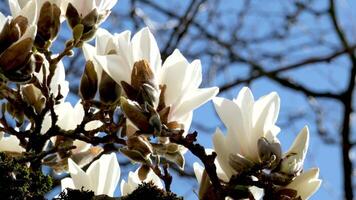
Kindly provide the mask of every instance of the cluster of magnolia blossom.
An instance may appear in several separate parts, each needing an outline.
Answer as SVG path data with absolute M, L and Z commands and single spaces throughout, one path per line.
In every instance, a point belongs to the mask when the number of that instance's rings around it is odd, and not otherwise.
M 139 167 L 134 173 L 129 172 L 128 181 L 122 180 L 120 186 L 122 195 L 127 195 L 134 191 L 142 182 L 151 182 L 163 190 L 161 164 L 174 163 L 183 170 L 185 164 L 184 155 L 188 148 L 174 142 L 171 137 L 179 136 L 183 138 L 187 137 L 193 116 L 193 110 L 212 99 L 219 116 L 227 129 L 226 137 L 219 128 L 213 136 L 214 149 L 206 149 L 207 155 L 214 151 L 217 155 L 214 163 L 219 182 L 226 190 L 226 199 L 237 199 L 246 194 L 246 198 L 261 199 L 265 196 L 277 199 L 307 199 L 319 188 L 321 181 L 318 177 L 319 169 L 303 170 L 303 165 L 309 142 L 309 134 L 307 126 L 302 130 L 289 150 L 283 154 L 277 135 L 280 129 L 275 125 L 279 111 L 279 96 L 274 92 L 255 101 L 249 88 L 243 88 L 233 101 L 216 97 L 219 88 L 199 88 L 202 81 L 202 68 L 199 59 L 190 63 L 177 49 L 162 63 L 160 52 L 154 37 L 148 28 L 143 28 L 131 38 L 131 32 L 127 31 L 115 34 L 97 27 L 108 17 L 117 0 L 9 0 L 12 16 L 5 17 L 0 12 L 0 79 L 1 89 L 0 97 L 9 102 L 2 109 L 2 113 L 8 112 L 16 122 L 16 127 L 10 130 L 4 113 L 0 122 L 0 151 L 13 156 L 23 156 L 30 152 L 37 154 L 44 152 L 51 152 L 40 159 L 42 165 L 50 166 L 56 173 L 70 173 L 70 178 L 64 178 L 61 182 L 62 188 L 85 189 L 93 191 L 97 195 L 104 194 L 113 197 L 120 178 L 120 167 L 114 150 L 107 151 L 104 145 L 111 144 L 134 163 L 138 163 Z M 86 59 L 86 63 L 79 89 L 81 99 L 73 107 L 66 98 L 69 91 L 69 83 L 65 79 L 65 69 L 61 60 L 66 56 L 71 56 L 73 48 L 81 48 Z M 194 162 L 194 169 L 197 179 L 200 184 L 199 198 L 206 199 L 214 190 L 210 175 L 200 164 Z M 73 38 L 67 42 L 64 51 L 57 55 L 51 53 L 50 49 L 57 36 L 63 21 L 67 22 L 73 33 Z M 87 42 L 95 37 L 95 46 Z M 115 113 L 119 113 L 119 120 L 114 120 Z M 37 166 L 32 162 L 30 167 Z M 20 87 L 12 87 L 13 83 Z M 87 165 L 87 171 L 82 170 Z

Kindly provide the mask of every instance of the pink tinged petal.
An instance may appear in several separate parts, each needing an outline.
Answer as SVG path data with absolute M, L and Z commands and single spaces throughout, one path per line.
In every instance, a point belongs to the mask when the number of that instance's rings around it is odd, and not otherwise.
M 112 55 L 102 56 L 95 55 L 94 58 L 95 60 L 104 71 L 114 80 L 120 85 L 122 80 L 123 81 L 130 83 L 131 75 L 131 69 L 129 66 L 125 65 L 121 65 L 121 63 L 123 63 L 122 57 L 116 55 Z
M 224 136 L 221 131 L 221 130 L 217 128 L 215 133 L 213 136 L 213 143 L 215 151 L 217 154 L 217 159 L 222 169 L 229 178 L 233 175 L 233 173 L 232 169 L 229 165 L 229 161 L 228 158 L 230 153 L 228 149 L 225 147 L 227 147 L 225 141 Z
M 159 74 L 160 69 L 162 65 L 161 57 L 159 49 L 156 41 L 154 37 L 148 28 L 147 27 L 142 29 L 133 36 L 132 41 L 132 48 L 134 61 L 138 61 L 144 59 L 148 61 L 152 70 L 153 70 L 154 74 Z
M 189 96 L 189 99 L 185 99 L 184 101 L 185 102 L 181 104 L 178 109 L 174 111 L 174 115 L 179 116 L 181 116 L 186 114 L 189 112 L 190 112 L 199 107 L 211 99 L 216 96 L 219 91 L 220 90 L 216 87 L 213 87 L 209 88 L 205 88 L 196 90 L 196 91 Z
M 68 160 L 68 164 L 69 172 L 72 178 L 73 182 L 74 185 L 76 189 L 80 189 L 83 187 L 87 190 L 94 190 L 94 188 L 92 186 L 91 178 L 74 162 L 69 158 Z
M 319 188 L 321 184 L 322 180 L 318 179 L 319 175 L 319 169 L 317 168 L 313 168 L 306 172 L 305 172 L 298 176 L 288 185 L 285 187 L 292 189 L 297 190 L 299 196 L 300 195 L 301 196 L 303 200 L 305 200 L 312 196 Z
M 76 189 L 74 185 L 74 183 L 72 179 L 72 178 L 67 177 L 67 178 L 62 179 L 61 182 L 61 191 L 62 191 L 67 188 L 74 189 Z

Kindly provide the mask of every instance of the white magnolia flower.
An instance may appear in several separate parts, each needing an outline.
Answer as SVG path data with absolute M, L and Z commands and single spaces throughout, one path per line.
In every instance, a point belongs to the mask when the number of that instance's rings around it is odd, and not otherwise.
M 199 189 L 199 195 L 204 195 L 205 192 L 204 189 L 207 189 L 208 185 L 206 185 L 207 183 L 202 180 L 204 175 L 203 173 L 204 173 L 205 168 L 198 163 L 196 161 L 193 165 L 194 172 L 200 188 Z M 249 188 L 251 193 L 254 197 L 254 199 L 259 200 L 261 200 L 264 194 L 263 189 L 253 186 Z M 227 182 L 230 180 L 222 169 L 218 161 L 216 159 L 215 162 L 214 162 L 217 169 L 217 174 L 220 180 Z M 225 200 L 229 200 L 231 199 L 230 197 L 226 197 Z M 211 153 L 212 150 L 209 150 L 207 151 Z M 200 196 L 198 197 L 202 198 L 202 196 Z
M 66 1 L 65 6 L 66 6 L 70 3 L 75 7 L 81 17 L 85 17 L 88 14 L 95 9 L 96 9 L 99 15 L 103 17 L 101 20 L 102 23 L 110 13 L 112 8 L 114 7 L 117 2 L 117 0 L 64 0 Z
M 69 130 L 73 130 L 83 121 L 84 115 L 85 115 L 83 106 L 79 100 L 74 107 L 68 102 L 64 102 L 54 106 L 55 113 L 57 114 L 58 118 L 57 125 L 62 128 L 62 129 L 67 131 Z M 41 133 L 43 134 L 47 132 L 51 126 L 52 120 L 49 112 L 45 117 L 42 126 Z M 101 126 L 103 124 L 99 120 L 95 120 L 90 122 L 85 125 L 85 129 L 88 130 L 92 130 L 97 128 Z
M 52 78 L 50 85 L 50 93 L 54 95 L 54 97 L 56 97 L 59 91 L 59 87 L 60 88 L 60 92 L 63 97 L 63 100 L 62 98 L 63 101 L 68 94 L 69 92 L 69 82 L 65 80 L 65 69 L 62 61 L 60 61 L 57 65 L 56 69 Z M 43 83 L 43 72 L 45 69 L 46 75 L 45 73 L 46 78 L 49 74 L 49 64 L 47 60 L 45 59 L 44 58 L 44 63 L 42 66 L 42 67 L 38 73 L 34 73 L 34 74 L 41 83 Z
M 0 152 L 6 152 L 21 153 L 25 151 L 25 150 L 21 145 L 20 147 L 20 143 L 19 139 L 15 136 L 13 135 L 5 136 L 5 134 L 3 132 L 0 132 Z
M 299 196 L 303 199 L 301 200 L 306 200 L 310 198 L 319 188 L 321 184 L 322 181 L 318 178 L 319 176 L 319 170 L 318 168 L 314 168 L 302 173 L 298 176 L 288 185 L 286 187 L 297 191 L 298 196 Z
M 210 88 L 199 88 L 202 81 L 202 73 L 201 64 L 199 59 L 189 63 L 179 51 L 175 50 L 166 60 L 162 65 L 161 57 L 158 46 L 154 37 L 148 28 L 144 28 L 131 38 L 131 32 L 126 31 L 119 34 L 111 35 L 109 42 L 106 40 L 97 40 L 96 48 L 105 50 L 99 50 L 100 54 L 93 51 L 89 57 L 93 57 L 98 65 L 104 70 L 120 85 L 122 80 L 131 84 L 131 75 L 134 63 L 143 60 L 147 61 L 155 77 L 153 81 L 155 85 L 166 85 L 165 100 L 166 105 L 171 107 L 170 112 L 168 117 L 168 121 L 175 121 L 184 125 L 184 128 L 187 133 L 192 120 L 193 110 L 197 108 L 215 96 L 218 92 L 218 88 L 214 87 Z M 115 43 L 115 49 L 112 48 Z
M 217 129 L 213 137 L 214 148 L 217 154 L 217 159 L 221 167 L 228 177 L 230 177 L 234 174 L 234 170 L 229 164 L 229 156 L 232 154 L 239 154 L 254 162 L 259 162 L 258 147 L 257 148 L 258 139 L 264 137 L 271 142 L 278 142 L 277 135 L 280 129 L 275 124 L 279 112 L 280 102 L 278 94 L 274 92 L 262 97 L 256 101 L 255 100 L 249 88 L 245 87 L 239 93 L 236 99 L 232 100 L 217 97 L 213 99 L 217 113 L 227 128 L 227 134 L 225 137 L 219 128 Z
M 19 33 L 21 37 L 15 42 L 11 45 L 13 45 L 23 40 L 28 38 L 32 38 L 34 40 L 35 37 L 37 32 L 37 26 L 34 24 L 36 19 L 36 15 L 35 13 L 37 8 L 36 5 L 36 4 L 31 3 L 33 4 L 28 4 L 25 8 L 19 11 L 20 12 L 13 13 L 13 16 L 9 16 L 5 17 L 0 11 L 0 32 L 2 31 L 5 25 L 8 21 L 12 20 L 18 16 L 20 16 L 20 15 L 27 18 L 28 20 L 28 24 L 24 32 L 21 32 L 23 31 L 19 29 Z M 34 10 L 35 12 L 32 11 Z
M 289 174 L 299 174 L 299 172 L 303 169 L 304 159 L 305 159 L 309 144 L 309 131 L 307 126 L 306 125 L 301 131 L 296 138 L 293 143 L 289 150 L 285 153 L 284 153 L 282 162 L 281 167 L 281 171 L 286 173 Z
M 40 14 L 41 9 L 44 3 L 49 2 L 49 3 L 57 5 L 61 10 L 61 15 L 65 15 L 65 9 L 67 6 L 65 5 L 66 1 L 64 0 L 8 0 L 9 2 L 10 10 L 13 16 L 15 17 L 15 16 L 27 14 L 26 18 L 30 13 L 25 13 L 28 12 L 32 7 L 31 14 L 34 14 L 34 19 L 32 20 L 36 23 L 38 19 Z M 32 8 L 36 7 L 36 9 Z
M 29 24 L 33 24 L 34 25 L 37 21 L 38 17 L 38 13 L 40 9 L 40 8 L 38 5 L 38 0 L 8 0 L 9 5 L 12 17 L 15 18 L 18 16 L 22 16 L 27 18 Z
M 113 39 L 114 37 L 107 30 L 100 28 L 96 31 L 96 35 L 95 46 L 92 46 L 92 45 L 88 43 L 84 43 L 83 46 L 83 53 L 86 60 L 87 61 L 89 61 L 96 62 L 93 55 L 97 55 L 104 56 L 116 51 L 116 45 L 114 40 Z M 98 78 L 98 83 L 99 85 L 100 81 L 103 69 L 96 63 L 95 62 L 94 67 Z
M 111 197 L 113 196 L 120 177 L 120 168 L 115 153 L 111 153 L 110 155 L 104 155 L 90 165 L 86 172 L 85 172 L 74 162 L 70 158 L 68 161 L 69 171 L 71 178 L 66 178 L 61 181 L 61 187 L 63 191 L 66 188 L 77 189 L 81 189 L 83 186 L 85 190 L 91 190 L 97 195 L 103 194 L 107 195 Z
M 122 180 L 120 185 L 121 193 L 122 196 L 125 196 L 131 193 L 138 188 L 138 187 L 142 182 L 146 182 L 145 183 L 151 182 L 158 187 L 158 188 L 163 189 L 163 185 L 159 177 L 151 170 L 149 172 L 145 180 L 141 181 L 138 176 L 138 168 L 135 172 L 131 172 L 130 170 L 128 177 L 128 181 Z

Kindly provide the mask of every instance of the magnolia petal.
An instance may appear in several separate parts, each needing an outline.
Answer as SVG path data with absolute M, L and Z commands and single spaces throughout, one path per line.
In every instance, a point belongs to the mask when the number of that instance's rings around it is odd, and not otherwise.
M 317 168 L 313 168 L 306 172 L 305 172 L 298 176 L 288 185 L 285 187 L 292 189 L 297 190 L 298 193 L 302 198 L 304 200 L 308 199 L 311 196 L 318 190 L 320 186 L 322 181 L 318 179 L 319 173 L 319 169 Z
M 65 190 L 66 188 L 75 189 L 77 188 L 74 186 L 74 182 L 73 182 L 72 178 L 67 177 L 67 178 L 62 179 L 61 182 L 61 191 Z
M 121 196 L 124 196 L 128 195 L 131 190 L 129 184 L 125 182 L 127 181 L 123 180 L 122 180 L 120 184 Z
M 18 138 L 17 137 L 12 135 L 5 137 L 3 133 L 1 131 L 0 136 L 1 134 L 0 143 L 0 152 L 6 151 L 9 152 L 14 152 L 21 153 L 25 151 L 25 150 L 21 145 L 20 147 L 20 142 Z
M 196 90 L 189 98 L 190 99 L 185 99 L 184 103 L 182 103 L 179 107 L 174 113 L 174 115 L 179 116 L 181 116 L 199 107 L 208 101 L 212 98 L 216 96 L 219 91 L 220 90 L 216 87 L 213 87 L 209 88 L 204 88 Z
M 183 86 L 184 80 L 184 76 L 188 75 L 187 71 L 188 69 L 187 67 L 189 63 L 187 62 L 181 53 L 177 50 L 175 50 L 166 60 L 163 65 L 162 69 L 162 73 L 161 77 L 160 84 L 168 86 L 166 89 L 165 94 L 165 101 L 167 105 L 172 105 L 178 103 L 177 101 L 181 98 L 182 95 L 184 95 Z
M 276 92 L 272 92 L 256 101 L 254 106 L 253 113 L 253 125 L 257 134 L 256 134 L 258 138 L 264 136 L 264 132 L 265 133 L 273 127 L 277 119 L 279 111 L 280 105 L 280 99 L 277 93 Z
M 83 187 L 88 190 L 93 190 L 91 179 L 78 165 L 69 158 L 68 161 L 68 170 L 72 178 L 73 182 L 74 185 L 76 189 L 79 189 Z
M 106 181 L 103 181 L 105 182 L 100 184 L 104 185 L 103 192 L 105 194 L 110 195 L 108 196 L 113 196 L 120 177 L 120 168 L 118 163 L 117 158 L 115 153 L 111 153 L 110 155 L 106 155 L 102 156 L 104 157 L 101 163 L 102 166 L 106 166 L 106 170 L 105 174 L 101 174 L 104 175 L 106 177 Z
M 193 165 L 194 172 L 197 179 L 199 185 L 201 182 L 202 176 L 204 169 L 204 167 L 199 164 L 200 163 L 194 162 Z
M 233 172 L 231 168 L 228 163 L 228 157 L 230 153 L 229 152 L 226 148 L 225 143 L 224 136 L 219 128 L 217 128 L 214 135 L 213 136 L 213 144 L 215 151 L 217 154 L 217 159 L 222 169 L 229 178 L 233 175 Z
M 7 19 L 0 11 L 0 30 L 1 32 L 3 28 L 7 20 Z
M 154 74 L 158 74 L 161 68 L 162 64 L 160 52 L 156 41 L 154 37 L 148 28 L 149 27 L 145 27 L 135 34 L 132 39 L 132 45 L 133 55 L 134 61 L 138 61 L 144 59 L 148 61 L 152 70 L 154 71 Z
M 84 43 L 82 47 L 83 53 L 86 61 L 92 60 L 91 61 L 95 60 L 94 59 L 94 56 L 96 51 L 96 47 L 92 46 L 91 44 L 85 43 Z
M 239 153 L 244 156 L 249 158 L 253 157 L 254 158 L 258 156 L 256 151 L 250 151 L 250 146 L 247 139 L 249 136 L 245 126 L 242 122 L 243 122 L 243 116 L 239 107 L 235 102 L 227 99 L 217 97 L 213 99 L 213 100 L 216 111 L 228 130 L 226 141 L 231 144 L 238 143 L 238 145 L 229 145 L 230 150 L 231 148 L 231 153 Z
M 124 63 L 124 61 L 122 57 L 116 55 L 112 55 L 102 56 L 96 55 L 95 54 L 94 59 L 105 72 L 115 81 L 120 85 L 122 80 L 123 81 L 130 83 L 131 68 L 129 66 L 125 65 L 120 65 L 120 63 Z

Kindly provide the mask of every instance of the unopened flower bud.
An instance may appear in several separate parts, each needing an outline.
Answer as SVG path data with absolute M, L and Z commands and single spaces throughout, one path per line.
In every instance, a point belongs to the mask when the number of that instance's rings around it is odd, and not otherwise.
M 121 148 L 120 151 L 122 153 L 131 160 L 135 162 L 143 163 L 147 163 L 147 164 L 151 165 L 152 163 L 151 159 L 148 157 L 146 157 L 139 152 L 140 151 L 135 150 L 131 150 L 123 148 Z
M 251 168 L 254 164 L 253 162 L 243 156 L 239 154 L 230 154 L 229 157 L 229 164 L 236 172 L 237 173 L 241 173 Z
M 32 51 L 33 42 L 32 38 L 26 38 L 12 45 L 3 52 L 0 56 L 0 66 L 2 70 L 6 73 L 7 72 L 14 72 L 21 69 L 26 66 L 26 65 L 30 60 L 30 58 L 32 54 L 31 49 Z
M 150 67 L 148 62 L 145 60 L 140 60 L 142 61 L 135 62 L 132 70 L 131 79 L 131 85 L 137 90 L 139 90 L 144 83 L 151 85 L 153 87 L 155 87 L 154 80 L 154 75 Z
M 152 146 L 148 140 L 143 136 L 130 136 L 127 140 L 127 146 L 130 150 L 134 150 L 138 151 L 145 157 L 149 156 L 153 151 L 152 148 Z
M 44 47 L 46 44 L 46 42 L 52 40 L 56 38 L 59 31 L 60 25 L 60 21 L 61 9 L 55 4 L 51 4 L 51 3 L 47 1 L 42 6 L 37 24 L 38 28 L 35 43 L 40 47 Z
M 95 9 L 93 10 L 85 16 L 84 17 L 83 19 L 82 17 L 81 23 L 86 27 L 94 27 L 98 22 L 99 15 L 98 14 L 97 9 Z
M 84 16 L 83 17 L 81 12 L 80 14 L 77 9 L 71 4 L 73 3 L 69 3 L 66 11 L 66 15 L 69 26 L 74 30 L 72 31 L 77 33 L 73 33 L 74 39 L 75 37 L 78 41 L 79 39 L 82 41 L 87 41 L 93 38 L 94 37 L 97 30 L 97 27 L 100 21 L 99 20 L 99 14 L 97 10 L 98 9 L 94 9 Z M 79 25 L 81 25 L 83 29 L 82 28 L 81 34 L 77 34 L 79 33 L 79 31 L 74 29 Z
M 73 31 L 73 38 L 75 41 L 79 41 L 82 37 L 84 30 L 84 25 L 80 24 L 78 24 L 73 28 L 72 33 Z
M 153 132 L 151 125 L 149 123 L 149 115 L 148 117 L 138 104 L 130 100 L 123 97 L 121 97 L 120 100 L 120 106 L 126 117 L 140 130 L 144 132 L 149 133 Z
M 115 82 L 104 70 L 102 73 L 100 82 L 99 87 L 100 100 L 105 103 L 110 104 L 114 103 L 115 102 L 120 98 L 121 94 L 121 89 L 120 85 Z
M 25 32 L 28 27 L 28 19 L 22 16 L 19 16 L 14 19 L 6 21 L 5 23 L 0 34 L 0 52 L 2 52 L 12 45 L 14 43 L 20 39 L 21 37 Z
M 27 85 L 22 88 L 22 94 L 25 101 L 30 105 L 34 107 L 37 113 L 39 113 L 43 110 L 46 100 L 44 96 L 42 94 L 41 90 L 40 90 L 32 84 L 28 85 Z
M 151 105 L 147 104 L 146 105 L 146 106 L 150 114 L 149 121 L 149 123 L 153 128 L 155 132 L 153 133 L 157 136 L 160 136 L 162 129 L 162 125 L 159 114 L 157 112 Z
M 67 21 L 70 27 L 73 28 L 80 23 L 81 19 L 79 14 L 77 10 L 72 4 L 73 3 L 69 3 L 67 7 L 66 14 Z
M 81 97 L 85 100 L 90 100 L 94 98 L 97 90 L 98 85 L 98 81 L 97 74 L 95 70 L 94 65 L 92 61 L 87 61 L 84 72 L 81 79 L 80 86 L 80 91 Z
M 258 151 L 259 157 L 262 162 L 267 162 L 272 168 L 276 167 L 279 163 L 281 159 L 281 147 L 279 143 L 277 142 L 270 142 L 265 138 L 263 137 L 258 140 Z
M 141 166 L 138 171 L 138 176 L 141 181 L 145 180 L 147 177 L 147 176 L 151 169 L 148 165 L 144 165 L 145 164 L 141 165 Z
M 185 159 L 183 155 L 180 151 L 178 151 L 174 153 L 167 153 L 162 155 L 163 157 L 172 162 L 176 164 L 179 168 L 183 170 L 184 168 L 185 163 Z
M 145 83 L 141 87 L 141 92 L 143 100 L 149 104 L 154 107 L 157 107 L 158 102 L 159 98 L 159 94 L 158 90 L 150 85 Z

